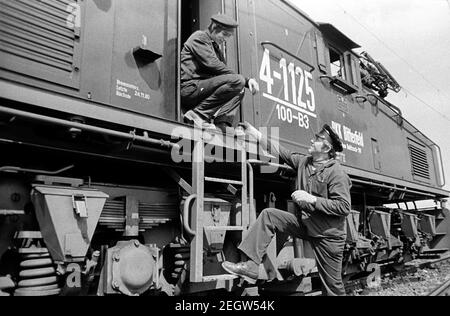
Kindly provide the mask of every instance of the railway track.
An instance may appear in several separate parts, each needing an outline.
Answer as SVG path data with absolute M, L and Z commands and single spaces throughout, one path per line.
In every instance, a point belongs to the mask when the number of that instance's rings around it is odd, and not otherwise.
M 421 269 L 424 268 L 431 267 L 429 268 L 434 268 L 441 264 L 443 264 L 447 262 L 450 262 L 450 255 L 446 255 L 446 256 L 437 259 L 433 259 L 425 260 L 422 262 L 417 264 L 416 267 Z
M 417 259 L 407 263 L 403 268 L 395 272 L 391 271 L 387 273 L 381 274 L 382 284 L 387 279 L 405 278 L 415 275 L 418 271 L 425 270 L 432 270 L 441 269 L 441 267 L 446 266 L 450 263 L 450 254 L 440 258 L 434 259 Z M 367 285 L 366 280 L 366 276 L 361 278 L 350 281 L 346 284 L 346 290 L 348 294 L 355 293 L 367 293 L 367 291 L 374 293 L 379 292 L 375 289 L 370 289 Z M 431 293 L 437 293 L 432 296 L 445 296 L 450 295 L 450 280 L 442 284 L 438 287 L 433 290 L 430 288 L 428 289 L 433 291 L 428 293 L 426 292 L 421 295 L 431 295 Z M 442 292 L 444 294 L 437 294 Z
M 427 296 L 450 296 L 450 280 L 448 280 L 442 284 L 438 287 L 429 293 Z

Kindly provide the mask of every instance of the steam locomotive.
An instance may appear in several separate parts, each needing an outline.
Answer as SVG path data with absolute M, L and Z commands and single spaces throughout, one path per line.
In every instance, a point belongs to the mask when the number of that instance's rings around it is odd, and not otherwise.
M 261 94 L 245 96 L 238 119 L 263 128 L 287 148 L 306 154 L 310 140 L 324 122 L 332 125 L 344 143 L 344 153 L 339 158 L 352 180 L 352 211 L 347 220 L 347 241 L 343 270 L 346 281 L 371 273 L 374 267 L 384 270 L 395 268 L 416 257 L 446 252 L 449 244 L 449 211 L 444 204 L 450 193 L 442 189 L 445 184 L 439 147 L 403 117 L 400 109 L 385 99 L 388 93 L 400 91 L 400 86 L 386 68 L 367 53 L 358 54 L 353 51 L 360 46 L 330 24 L 316 22 L 286 0 L 88 0 L 0 0 L 0 294 L 23 296 L 69 295 L 185 295 L 216 292 L 247 293 L 307 294 L 315 291 L 317 284 L 313 258 L 307 242 L 278 236 L 269 248 L 267 264 L 260 267 L 260 284 L 249 285 L 222 271 L 221 262 L 239 260 L 237 245 L 261 210 L 269 206 L 289 210 L 293 171 L 266 152 L 260 152 L 252 141 L 242 136 L 203 132 L 183 123 L 183 110 L 180 103 L 180 52 L 183 43 L 193 31 L 207 28 L 211 15 L 221 12 L 234 17 L 240 25 L 235 37 L 223 47 L 228 65 L 245 76 L 258 78 Z M 432 207 L 420 209 L 416 201 L 435 200 Z

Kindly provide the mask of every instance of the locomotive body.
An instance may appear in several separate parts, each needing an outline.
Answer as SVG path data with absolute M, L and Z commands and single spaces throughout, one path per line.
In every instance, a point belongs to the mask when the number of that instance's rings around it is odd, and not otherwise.
M 324 123 L 331 124 L 344 142 L 344 154 L 339 157 L 352 180 L 352 213 L 348 219 L 348 241 L 344 271 L 348 278 L 366 273 L 370 264 L 400 264 L 427 251 L 434 254 L 444 252 L 449 243 L 447 199 L 439 147 L 403 118 L 400 110 L 384 99 L 389 89 L 398 92 L 399 86 L 383 66 L 367 54 L 359 55 L 352 50 L 360 46 L 330 24 L 317 24 L 287 1 L 265 0 L 252 1 L 213 0 L 142 0 L 44 1 L 0 0 L 0 143 L 2 154 L 0 168 L 0 275 L 12 275 L 16 295 L 84 293 L 138 295 L 143 293 L 178 295 L 223 289 L 238 292 L 244 288 L 234 278 L 224 275 L 219 263 L 238 258 L 237 243 L 260 211 L 267 206 L 288 209 L 292 182 L 287 168 L 258 153 L 255 146 L 231 135 L 204 135 L 183 123 L 179 92 L 179 54 L 182 44 L 193 31 L 208 27 L 211 15 L 221 11 L 234 17 L 240 24 L 235 37 L 223 47 L 229 65 L 244 76 L 257 78 L 262 89 L 259 95 L 244 97 L 239 118 L 259 127 L 278 128 L 274 138 L 290 149 L 306 155 L 310 140 Z M 285 243 L 278 237 L 269 253 L 270 265 L 261 268 L 262 279 L 281 281 L 264 283 L 259 290 L 280 293 L 310 292 L 314 289 L 310 277 L 298 272 L 298 267 L 311 262 L 307 244 L 295 240 Z M 436 200 L 436 208 L 418 210 L 415 201 Z M 276 169 L 271 174 L 261 172 L 269 164 Z M 387 208 L 386 204 L 398 204 L 397 209 Z M 204 150 L 205 141 L 210 147 L 209 153 Z M 236 159 L 225 159 L 225 153 Z M 30 262 L 38 258 L 46 262 Z

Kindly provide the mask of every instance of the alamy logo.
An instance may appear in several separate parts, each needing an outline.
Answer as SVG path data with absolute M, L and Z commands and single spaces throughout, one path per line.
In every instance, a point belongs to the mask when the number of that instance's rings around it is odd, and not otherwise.
M 366 279 L 368 289 L 369 288 L 376 288 L 380 286 L 381 286 L 381 270 L 380 265 L 375 263 L 370 263 L 367 267 L 366 271 L 370 273 L 370 274 Z
M 265 139 L 271 139 L 269 148 L 256 141 L 253 137 L 246 135 L 242 135 L 242 137 L 235 138 L 217 133 L 210 133 L 198 128 L 176 127 L 171 134 L 173 140 L 177 140 L 177 146 L 172 149 L 171 156 L 173 162 L 178 163 L 195 163 L 195 156 L 193 155 L 195 143 L 201 139 L 204 144 L 204 158 L 205 163 L 222 162 L 231 163 L 242 162 L 240 154 L 236 155 L 234 149 L 238 145 L 239 149 L 243 149 L 252 156 L 258 156 L 262 164 L 261 169 L 261 173 L 274 173 L 278 171 L 280 161 L 278 153 L 279 151 L 279 127 L 267 128 L 260 128 L 261 133 Z
M 68 274 L 66 280 L 66 284 L 68 288 L 81 288 L 81 268 L 80 264 L 72 263 L 67 266 L 67 270 L 66 271 Z

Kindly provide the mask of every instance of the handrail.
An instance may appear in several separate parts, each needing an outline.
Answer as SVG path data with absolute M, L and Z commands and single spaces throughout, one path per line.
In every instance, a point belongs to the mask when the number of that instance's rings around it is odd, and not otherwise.
M 264 45 L 269 45 L 273 46 L 283 52 L 298 60 L 311 68 L 310 72 L 311 72 L 315 71 L 315 67 L 294 54 L 290 52 L 278 45 L 270 41 L 263 41 L 262 43 L 261 41 L 261 46 L 264 47 Z
M 183 210 L 183 226 L 186 232 L 192 236 L 196 236 L 196 232 L 191 229 L 189 222 L 189 216 L 190 204 L 191 204 L 193 200 L 197 199 L 197 194 L 192 194 L 186 199 Z
M 446 185 L 446 181 L 444 168 L 443 163 L 442 154 L 440 146 L 439 147 L 436 143 L 435 146 L 438 150 L 436 151 L 439 153 L 439 157 L 440 161 L 439 162 L 440 168 L 440 172 L 442 177 L 442 181 L 441 185 L 442 187 Z
M 334 77 L 327 75 L 322 75 L 318 78 L 322 80 L 323 79 L 327 79 L 331 81 L 335 79 Z
M 403 114 L 400 108 L 399 108 L 391 103 L 386 101 L 387 100 L 382 100 L 383 104 L 385 105 L 392 110 L 396 112 L 403 122 Z M 367 96 L 371 96 L 376 98 L 378 102 L 379 101 L 380 101 L 379 97 L 375 94 L 371 93 L 368 93 Z M 383 102 L 384 101 L 386 102 Z
M 352 177 L 351 176 L 351 181 L 357 183 L 370 185 L 375 186 L 381 188 L 389 189 L 407 193 L 415 194 L 430 197 L 428 198 L 433 198 L 435 195 L 428 193 L 410 189 L 404 188 L 399 187 L 395 185 L 392 186 L 375 182 L 370 180 L 368 181 L 363 180 Z
M 67 127 L 74 128 L 107 135 L 118 137 L 126 139 L 130 141 L 139 141 L 156 146 L 159 146 L 171 149 L 173 148 L 178 149 L 181 147 L 177 144 L 173 143 L 169 141 L 155 139 L 145 136 L 141 136 L 137 135 L 132 131 L 129 133 L 121 132 L 113 130 L 90 125 L 56 118 L 37 114 L 0 106 L 0 112 L 14 115 L 26 118 Z
M 16 172 L 14 173 L 21 172 L 25 172 L 39 174 L 56 175 L 68 170 L 69 170 L 75 167 L 74 165 L 71 165 L 66 167 L 59 170 L 53 171 L 30 169 L 12 166 L 6 166 L 0 167 L 0 172 Z
M 255 222 L 257 217 L 256 214 L 256 206 L 254 203 L 254 172 L 252 163 L 249 160 L 246 162 L 247 164 L 249 176 L 248 180 L 249 182 L 249 190 L 248 188 L 249 194 L 249 203 L 250 207 L 249 222 L 251 226 L 254 222 Z
M 276 163 L 266 162 L 258 160 L 253 159 L 249 159 L 248 161 L 250 164 L 262 166 L 279 167 L 277 168 L 283 169 L 287 171 L 295 171 L 290 166 L 277 164 Z
M 364 103 L 368 101 L 368 98 L 365 96 L 360 95 L 356 95 L 355 98 L 357 100 L 362 100 L 363 104 Z
M 358 91 L 356 87 L 356 86 L 337 76 L 322 75 L 318 78 L 321 80 L 325 79 L 329 80 L 329 82 L 334 88 L 338 89 L 344 93 L 347 94 L 353 94 Z
M 177 60 L 177 69 L 176 78 L 177 82 L 176 89 L 176 118 L 179 123 L 183 121 L 181 105 L 181 62 L 182 40 L 181 36 L 182 32 L 182 0 L 178 0 L 177 3 Z

